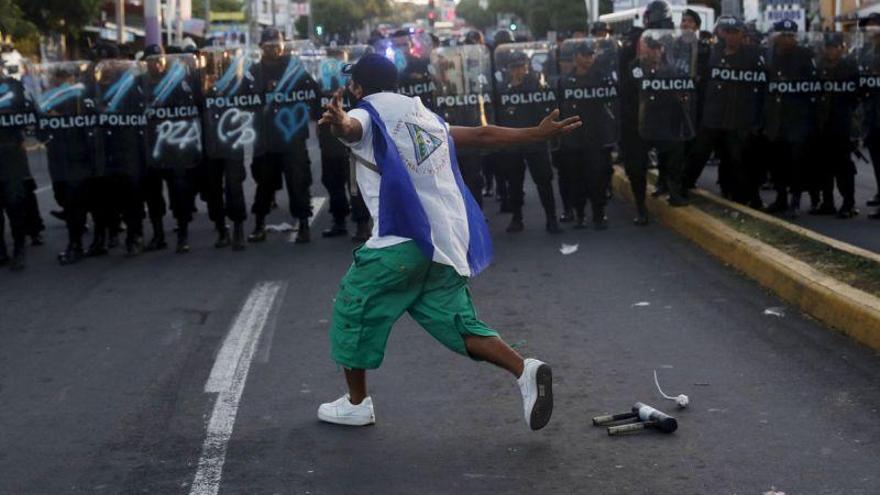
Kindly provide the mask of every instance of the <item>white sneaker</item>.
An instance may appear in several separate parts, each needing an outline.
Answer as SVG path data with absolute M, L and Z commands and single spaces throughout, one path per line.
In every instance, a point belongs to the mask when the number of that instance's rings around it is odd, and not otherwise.
M 522 374 L 517 380 L 522 394 L 525 420 L 532 430 L 538 430 L 546 426 L 550 419 L 553 407 L 552 382 L 552 372 L 550 366 L 536 359 L 529 358 L 524 360 L 524 369 Z
M 352 404 L 349 399 L 349 395 L 347 394 L 333 402 L 321 404 L 318 409 L 318 418 L 322 421 L 336 424 L 354 426 L 363 426 L 375 423 L 375 418 L 373 405 L 371 397 L 366 397 L 360 404 L 356 405 Z

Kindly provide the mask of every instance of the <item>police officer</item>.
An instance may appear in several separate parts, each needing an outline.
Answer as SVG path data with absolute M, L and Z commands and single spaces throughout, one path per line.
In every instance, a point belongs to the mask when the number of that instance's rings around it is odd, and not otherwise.
M 525 172 L 527 167 L 537 188 L 546 219 L 545 227 L 548 233 L 562 233 L 556 214 L 555 200 L 552 185 L 552 167 L 547 143 L 540 143 L 519 146 L 503 153 L 503 161 L 508 168 L 510 205 L 513 216 L 506 230 L 511 233 L 524 231 L 523 214 L 522 210 L 523 204 Z M 544 85 L 530 67 L 530 60 L 528 55 L 513 45 L 507 45 L 509 58 L 506 63 L 507 77 L 501 84 L 499 90 L 499 124 L 511 127 L 525 127 L 534 125 L 545 112 L 537 113 L 536 109 L 549 99 L 553 92 L 551 88 Z M 496 49 L 496 65 L 500 51 Z
M 144 250 L 152 251 L 166 248 L 163 220 L 168 207 L 163 190 L 167 185 L 171 211 L 176 221 L 177 236 L 176 251 L 180 255 L 190 251 L 188 229 L 193 217 L 193 204 L 199 185 L 199 166 L 202 156 L 202 134 L 198 108 L 198 80 L 195 57 L 191 54 L 177 55 L 166 55 L 159 45 L 150 45 L 143 51 L 146 64 L 145 84 L 147 100 L 147 169 L 142 184 L 142 192 L 152 226 L 153 237 Z
M 856 168 L 850 157 L 854 147 L 852 136 L 853 113 L 857 104 L 858 70 L 857 64 L 847 53 L 848 46 L 842 33 L 825 33 L 823 47 L 818 57 L 819 77 L 823 84 L 823 90 L 818 101 L 818 116 L 817 123 L 819 136 L 818 141 L 822 143 L 814 156 L 820 160 L 815 163 L 816 171 L 813 196 L 821 196 L 821 204 L 809 212 L 813 214 L 837 214 L 840 219 L 847 219 L 856 216 L 858 212 L 855 208 L 855 182 Z M 840 210 L 835 210 L 833 189 L 835 182 L 843 200 Z
M 790 20 L 783 20 L 774 24 L 766 58 L 768 66 L 768 90 L 765 102 L 765 120 L 764 131 L 771 154 L 771 173 L 776 191 L 776 199 L 766 210 L 772 213 L 786 212 L 789 217 L 799 216 L 802 193 L 807 189 L 809 173 L 811 141 L 815 139 L 816 110 L 817 93 L 820 88 L 811 49 L 800 42 L 797 35 L 798 25 Z
M 724 177 L 723 192 L 734 200 L 758 208 L 762 207 L 759 191 L 761 176 L 759 167 L 745 159 L 745 153 L 751 147 L 760 125 L 761 102 L 765 89 L 766 77 L 762 56 L 757 48 L 746 44 L 744 23 L 734 16 L 721 16 L 716 24 L 717 41 L 713 47 L 708 63 L 708 77 L 702 86 L 705 96 L 703 100 L 702 127 L 689 152 L 685 173 L 685 185 L 693 188 L 712 152 L 720 159 L 719 175 Z
M 277 28 L 269 27 L 262 32 L 261 43 L 263 54 L 261 64 L 262 94 L 266 95 L 267 119 L 263 122 L 262 137 L 265 147 L 264 152 L 254 159 L 252 171 L 257 185 L 252 211 L 256 220 L 254 232 L 247 239 L 251 242 L 261 242 L 266 240 L 265 219 L 270 212 L 276 189 L 281 186 L 282 177 L 287 189 L 290 213 L 300 223 L 295 243 L 308 243 L 311 239 L 309 219 L 312 215 L 310 187 L 312 183 L 311 166 L 306 143 L 309 135 L 308 118 L 318 111 L 318 86 L 295 56 L 285 52 L 283 36 Z M 279 103 L 272 103 L 272 94 L 277 95 Z
M 24 142 L 25 127 L 34 124 L 36 120 L 30 103 L 25 96 L 24 86 L 18 81 L 6 75 L 5 70 L 0 66 L 0 99 L 7 102 L 0 110 L 0 187 L 0 265 L 9 263 L 12 270 L 18 271 L 25 267 L 27 224 L 26 182 L 29 178 L 28 160 Z M 8 217 L 13 241 L 12 257 L 10 259 L 5 239 L 4 215 Z
M 483 162 L 484 192 L 484 197 L 491 197 L 493 194 L 493 189 L 497 201 L 501 203 L 501 213 L 510 213 L 510 209 L 508 191 L 509 180 L 507 170 L 510 168 L 504 162 L 504 155 L 499 151 L 489 151 Z M 502 45 L 513 42 L 514 38 L 511 32 L 503 28 L 495 33 L 490 49 L 493 53 Z M 495 58 L 493 55 L 492 62 L 492 74 L 501 69 L 495 65 Z M 494 96 L 494 101 L 498 101 L 497 90 Z
M 369 238 L 372 230 L 369 212 L 353 178 L 349 148 L 332 135 L 329 125 L 317 125 L 318 139 L 321 152 L 321 180 L 329 196 L 329 210 L 333 219 L 332 226 L 322 232 L 322 237 L 330 238 L 348 235 L 346 219 L 349 215 L 356 224 L 356 231 L 351 241 L 364 244 Z M 341 61 L 332 58 L 328 52 L 328 58 L 321 63 L 327 65 L 326 76 L 321 78 L 322 108 L 329 105 L 333 94 L 344 85 L 343 74 L 337 72 L 342 70 Z M 350 107 L 351 97 L 346 91 L 345 101 Z M 346 48 L 342 47 L 331 51 L 343 52 Z
M 875 89 L 866 95 L 865 109 L 866 135 L 864 139 L 864 143 L 870 153 L 876 184 L 876 194 L 866 204 L 873 207 L 880 206 L 880 93 Z M 859 20 L 858 24 L 860 29 L 869 33 L 865 35 L 868 39 L 866 45 L 862 49 L 864 53 L 859 55 L 865 59 L 861 64 L 871 76 L 880 74 L 880 27 L 880 13 L 872 13 L 866 17 Z M 880 219 L 880 209 L 876 212 L 868 215 L 870 219 Z
M 119 51 L 115 45 L 109 45 L 100 53 L 102 61 L 96 66 L 98 93 L 98 106 L 101 116 L 100 125 L 104 172 L 97 180 L 93 197 L 94 202 L 95 238 L 90 251 L 93 255 L 106 253 L 106 248 L 103 244 L 104 235 L 110 234 L 111 239 L 118 228 L 120 217 L 124 220 L 127 232 L 126 253 L 130 257 L 141 253 L 143 249 L 142 233 L 144 213 L 142 193 L 142 183 L 145 172 L 145 120 L 144 111 L 145 95 L 143 91 L 144 78 L 138 63 L 119 59 Z
M 617 141 L 618 127 L 617 97 L 618 93 L 616 44 L 609 40 L 600 41 L 590 40 L 567 40 L 562 46 L 571 46 L 573 54 L 573 66 L 560 82 L 561 110 L 563 118 L 578 114 L 585 126 L 562 138 L 560 157 L 560 182 L 564 181 L 563 174 L 571 181 L 568 191 L 576 217 L 575 228 L 584 228 L 585 204 L 588 198 L 592 208 L 594 228 L 601 230 L 607 228 L 607 219 L 605 212 L 609 176 L 607 172 L 610 165 L 608 147 Z M 597 54 L 597 44 L 601 51 Z
M 43 64 L 41 68 L 43 81 L 43 90 L 39 97 L 38 108 L 40 114 L 38 135 L 46 144 L 48 164 L 53 183 L 53 191 L 56 201 L 64 210 L 64 219 L 68 233 L 68 246 L 58 256 L 59 264 L 66 265 L 80 261 L 84 255 L 82 240 L 85 231 L 89 204 L 91 180 L 96 176 L 97 170 L 95 112 L 91 74 L 91 64 L 79 61 Z
M 203 113 L 207 153 L 203 193 L 207 202 L 209 217 L 214 224 L 218 235 L 215 247 L 222 248 L 231 244 L 234 251 L 241 251 L 245 249 L 244 223 L 247 215 L 243 185 L 247 175 L 245 164 L 247 157 L 258 157 L 260 153 L 259 122 L 262 109 L 262 98 L 260 94 L 259 65 L 254 60 L 254 54 L 247 48 L 238 49 L 208 48 L 201 51 L 206 62 L 201 71 L 203 102 Z M 233 230 L 231 242 L 226 224 L 227 218 L 233 222 Z M 277 157 L 268 157 L 269 166 L 278 166 Z M 264 193 L 259 200 L 260 208 L 265 204 Z
M 647 225 L 649 221 L 646 199 L 648 154 L 648 148 L 638 131 L 639 109 L 639 80 L 633 76 L 638 65 L 637 57 L 639 41 L 643 29 L 633 26 L 626 34 L 620 53 L 621 81 L 621 123 L 620 150 L 625 170 L 631 186 L 637 213 L 633 221 L 636 225 Z M 654 26 L 671 27 L 671 21 L 668 17 L 668 6 L 663 2 L 652 2 L 645 10 L 644 20 L 647 25 Z

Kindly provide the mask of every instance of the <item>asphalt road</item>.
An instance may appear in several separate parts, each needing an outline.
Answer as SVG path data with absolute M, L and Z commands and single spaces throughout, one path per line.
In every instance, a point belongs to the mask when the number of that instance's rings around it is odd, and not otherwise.
M 880 252 L 880 221 L 868 219 L 867 214 L 872 213 L 876 208 L 866 206 L 866 202 L 879 192 L 873 169 L 870 163 L 859 160 L 855 163 L 857 168 L 856 183 L 856 206 L 860 211 L 859 215 L 850 219 L 840 219 L 835 216 L 813 216 L 805 213 L 810 207 L 808 195 L 804 194 L 802 207 L 804 214 L 792 221 L 797 224 L 836 239 L 876 252 Z M 697 184 L 720 195 L 720 189 L 717 184 L 717 167 L 707 167 Z M 762 191 L 762 196 L 765 204 L 771 204 L 776 196 L 774 191 Z M 842 203 L 842 199 L 835 188 L 835 205 L 838 209 Z
M 543 233 L 537 198 L 529 191 L 525 233 L 505 235 L 506 219 L 491 201 L 486 210 L 496 240 L 496 263 L 471 286 L 481 316 L 525 354 L 547 361 L 554 368 L 556 406 L 551 424 L 539 433 L 527 430 L 515 381 L 500 370 L 450 354 L 406 317 L 392 332 L 384 367 L 369 376 L 378 424 L 355 430 L 317 422 L 317 404 L 337 398 L 344 390 L 340 371 L 329 359 L 328 329 L 332 302 L 338 282 L 350 262 L 351 243 L 343 238 L 295 246 L 279 233 L 241 253 L 214 249 L 210 225 L 202 212 L 192 230 L 193 253 L 181 256 L 168 251 L 126 259 L 119 253 L 64 268 L 54 263 L 55 252 L 63 247 L 64 226 L 48 218 L 47 246 L 31 250 L 30 267 L 21 274 L 0 271 L 0 494 L 105 493 L 392 494 L 505 493 L 700 494 L 875 494 L 880 486 L 879 355 L 793 311 L 749 281 L 659 225 L 642 228 L 631 225 L 632 206 L 616 201 L 611 206 L 609 231 L 569 231 L 557 237 Z M 672 435 L 647 432 L 617 439 L 590 424 L 593 415 L 626 411 L 636 400 L 656 404 L 679 418 L 680 429 Z M 691 405 L 683 412 L 659 398 L 651 375 L 656 368 L 666 393 L 690 395 Z M 325 210 L 314 221 L 317 230 L 330 223 Z M 564 257 L 560 244 L 578 244 L 578 251 Z M 283 203 L 270 222 L 287 221 Z M 51 206 L 51 192 L 40 195 L 44 212 Z M 764 315 L 768 307 L 785 316 Z

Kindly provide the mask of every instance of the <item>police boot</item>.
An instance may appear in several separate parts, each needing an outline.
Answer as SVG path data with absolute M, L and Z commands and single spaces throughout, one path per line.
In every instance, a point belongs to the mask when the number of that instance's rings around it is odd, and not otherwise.
M 569 210 L 564 210 L 560 216 L 559 217 L 559 222 L 566 223 L 571 222 L 575 219 L 575 215 L 574 215 L 572 210 L 568 209 Z
M 518 233 L 524 231 L 524 225 L 522 217 L 522 212 L 514 214 L 506 230 L 507 233 Z
M 299 222 L 299 226 L 297 235 L 295 241 L 296 244 L 303 244 L 311 242 L 310 228 L 308 218 L 301 218 Z
M 563 230 L 560 226 L 555 214 L 551 215 L 548 215 L 546 219 L 546 225 L 545 227 L 547 232 L 553 234 L 559 234 L 563 232 Z
M 86 252 L 86 257 L 96 257 L 108 254 L 108 250 L 106 244 L 106 229 L 102 227 L 96 227 L 91 244 Z
M 248 242 L 254 243 L 263 242 L 266 240 L 267 236 L 265 225 L 265 217 L 260 215 L 256 216 L 256 222 L 254 230 L 252 234 L 248 236 Z
M 13 252 L 13 256 L 10 265 L 10 269 L 13 271 L 20 271 L 24 269 L 26 264 L 25 245 L 25 239 L 24 238 L 15 240 Z
M 176 253 L 181 254 L 190 253 L 190 246 L 188 240 L 188 222 L 179 222 L 177 229 L 177 238 Z
M 790 219 L 797 219 L 800 215 L 801 193 L 793 193 L 791 196 L 791 200 L 789 204 L 789 207 L 786 211 L 786 217 Z
M 228 247 L 231 243 L 227 226 L 226 227 L 225 221 L 220 221 L 215 224 L 215 228 L 218 235 L 217 239 L 214 244 L 215 248 L 223 248 Z
M 244 250 L 246 246 L 245 241 L 244 229 L 243 222 L 234 222 L 233 228 L 232 247 L 233 251 L 240 251 Z
M 585 217 L 583 213 L 578 213 L 575 220 L 573 227 L 573 229 L 577 229 L 580 230 L 586 228 L 585 221 Z
M 153 235 L 152 239 L 145 248 L 146 251 L 154 251 L 164 249 L 168 246 L 165 240 L 163 223 L 161 219 L 152 221 Z
M 596 230 L 606 230 L 608 227 L 608 220 L 605 211 L 604 207 L 595 207 L 593 211 L 593 225 Z
M 362 244 L 367 242 L 371 236 L 371 227 L 369 221 L 362 221 L 357 223 L 356 234 L 351 238 L 352 242 L 358 244 Z
M 331 238 L 335 237 L 344 236 L 348 234 L 345 218 L 335 218 L 333 224 L 329 229 L 324 230 L 322 233 L 322 237 L 327 238 Z
M 833 203 L 829 203 L 826 201 L 824 201 L 818 205 L 810 209 L 808 213 L 811 215 L 821 216 L 828 215 L 834 215 L 837 213 L 837 209 L 835 208 Z
M 134 257 L 139 255 L 144 251 L 143 238 L 139 235 L 129 235 L 126 241 L 126 246 L 125 257 Z
M 58 260 L 61 265 L 68 265 L 76 263 L 82 259 L 84 255 L 83 249 L 81 243 L 76 242 L 69 244 L 66 250 L 58 255 Z
M 880 193 L 879 193 L 875 195 L 872 198 L 866 202 L 867 206 L 876 207 L 876 206 L 880 206 Z
M 643 203 L 637 205 L 637 214 L 633 221 L 634 224 L 640 226 L 645 226 L 650 223 L 650 219 L 646 205 Z

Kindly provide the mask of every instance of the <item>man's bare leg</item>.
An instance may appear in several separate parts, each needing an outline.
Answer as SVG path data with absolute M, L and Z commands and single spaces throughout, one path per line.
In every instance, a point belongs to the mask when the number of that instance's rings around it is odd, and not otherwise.
M 362 369 L 351 369 L 345 368 L 344 372 L 349 391 L 349 400 L 352 404 L 357 405 L 361 403 L 367 396 L 366 377 L 366 370 Z
M 471 336 L 464 336 L 465 345 L 468 352 L 471 356 L 484 360 L 509 371 L 518 378 L 522 375 L 524 367 L 524 361 L 521 355 L 509 346 L 499 337 L 493 337 Z

